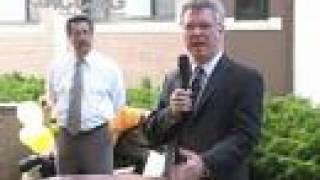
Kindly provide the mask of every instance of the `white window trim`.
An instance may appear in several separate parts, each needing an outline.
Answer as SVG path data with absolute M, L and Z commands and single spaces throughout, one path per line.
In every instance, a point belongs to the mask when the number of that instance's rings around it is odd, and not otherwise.
M 227 17 L 229 18 L 225 18 L 225 24 L 226 30 L 252 30 L 256 31 L 263 30 L 282 30 L 282 17 L 271 17 L 265 20 L 235 20 L 235 18 L 233 17 Z
M 179 32 L 182 30 L 176 22 L 129 22 L 127 23 L 114 23 L 110 24 L 106 23 L 100 24 L 96 24 L 96 32 L 99 33 L 107 32 L 114 33 L 140 33 L 144 32 L 149 33 L 157 33 L 168 32 L 170 33 L 175 32 Z
M 40 23 L 41 24 L 11 24 L 13 25 L 7 24 L 0 24 L 0 33 L 3 35 L 13 34 L 20 33 L 18 34 L 33 33 L 46 32 L 44 24 Z
M 177 22 L 165 22 L 167 23 L 161 22 L 131 22 L 126 23 L 116 23 L 110 24 L 106 23 L 96 24 L 96 32 L 101 33 L 144 33 L 173 33 L 180 32 L 181 28 Z M 225 20 L 225 26 L 226 30 L 236 31 L 257 31 L 261 30 L 266 31 L 278 31 L 282 30 L 282 17 L 272 17 L 265 20 L 237 20 L 233 17 L 226 17 Z
M 95 27 L 97 33 L 176 33 L 181 32 L 181 28 L 177 22 L 131 22 L 123 23 L 97 23 Z M 265 20 L 237 20 L 233 17 L 226 17 L 225 20 L 225 26 L 226 30 L 235 31 L 260 31 L 258 30 L 269 31 L 267 30 L 273 31 L 282 30 L 282 17 L 272 17 Z M 40 23 L 41 24 L 32 24 L 10 25 L 0 25 L 0 33 L 33 33 L 46 32 L 44 24 Z

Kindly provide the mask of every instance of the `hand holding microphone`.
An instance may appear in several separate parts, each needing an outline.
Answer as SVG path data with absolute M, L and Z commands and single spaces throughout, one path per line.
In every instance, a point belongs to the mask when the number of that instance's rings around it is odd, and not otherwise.
M 177 122 L 176 125 L 177 129 L 175 132 L 176 136 L 176 140 L 174 142 L 173 140 L 174 158 L 174 164 L 178 164 L 182 163 L 186 161 L 185 157 L 179 153 L 179 137 L 181 133 L 181 129 L 182 129 L 186 121 L 190 119 L 191 112 L 192 108 L 191 89 L 189 87 L 189 83 L 191 75 L 191 67 L 188 56 L 186 55 L 180 55 L 178 59 L 178 62 L 179 76 L 181 84 L 181 88 L 178 88 L 173 91 L 170 97 L 170 102 L 169 108 L 170 106 L 171 111 L 175 118 L 173 119 Z
M 191 112 L 192 108 L 191 91 L 189 87 L 189 83 L 191 76 L 192 72 L 191 67 L 188 56 L 186 55 L 180 55 L 178 59 L 178 63 L 179 75 L 181 82 L 181 88 L 175 89 L 172 93 L 170 97 L 170 108 L 173 114 L 176 118 L 176 120 L 186 119 L 187 118 L 181 116 L 188 116 L 189 112 Z
M 178 120 L 185 119 L 181 116 L 183 116 L 183 114 L 190 112 L 192 109 L 191 90 L 189 89 L 180 89 L 180 88 L 174 90 L 170 97 L 170 107 L 171 111 L 177 121 Z

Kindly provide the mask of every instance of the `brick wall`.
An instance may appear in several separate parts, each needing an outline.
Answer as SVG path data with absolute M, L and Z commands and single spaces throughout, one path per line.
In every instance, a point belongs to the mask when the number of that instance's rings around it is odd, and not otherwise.
M 115 58 L 121 66 L 123 68 L 127 86 L 133 86 L 138 84 L 143 76 L 148 76 L 152 77 L 154 82 L 159 84 L 159 82 L 163 79 L 166 72 L 172 70 L 176 65 L 177 55 L 182 52 L 182 43 L 180 39 L 180 35 L 175 33 L 102 33 L 97 35 L 96 41 L 97 43 L 97 49 Z
M 136 85 L 140 82 L 141 78 L 145 76 L 151 76 L 156 83 L 163 79 L 163 74 L 167 71 L 173 68 L 176 64 L 175 60 L 177 55 L 181 50 L 181 42 L 178 34 L 174 33 L 160 33 L 156 34 L 152 33 L 147 34 L 141 33 L 98 33 L 95 38 L 96 46 L 98 50 L 106 55 L 110 56 L 116 60 L 124 72 L 126 83 L 128 87 Z M 0 73 L 16 71 L 21 71 L 27 73 L 34 73 L 42 75 L 46 74 L 47 68 L 52 60 L 53 56 L 53 47 L 49 35 L 35 34 L 25 33 L 27 34 L 20 34 L 17 36 L 8 34 L 8 36 L 0 35 Z
M 178 32 L 161 32 L 157 33 L 143 32 L 136 33 L 130 32 L 109 32 L 109 30 L 96 32 L 95 39 L 96 49 L 114 58 L 118 63 L 124 72 L 126 85 L 130 87 L 138 85 L 142 77 L 150 76 L 155 84 L 160 84 L 164 78 L 164 74 L 172 69 L 176 66 L 176 57 L 183 51 L 182 40 Z M 228 31 L 226 40 L 227 50 L 231 57 L 239 57 L 240 61 L 244 60 L 247 63 L 255 64 L 264 75 L 266 80 L 267 89 L 277 93 L 286 93 L 292 91 L 292 71 L 293 67 L 292 62 L 292 49 L 293 39 L 292 35 L 293 29 L 292 10 L 287 1 L 282 1 L 272 0 L 270 5 L 271 9 L 271 15 L 277 17 L 283 17 L 283 30 L 267 31 Z M 38 32 L 18 33 L 0 33 L 0 73 L 15 71 L 20 71 L 28 73 L 37 73 L 43 75 L 47 73 L 47 68 L 53 57 L 54 48 L 53 43 L 52 25 L 49 20 L 44 22 L 44 28 Z M 232 16 L 234 11 L 234 1 L 230 0 L 226 0 L 228 16 Z M 153 27 L 146 27 L 147 30 Z
M 155 84 L 161 84 L 165 73 L 173 69 L 176 65 L 176 59 L 179 53 L 183 52 L 183 47 L 181 38 L 178 33 L 97 33 L 95 39 L 96 49 L 105 54 L 114 58 L 123 70 L 127 87 L 131 87 L 140 83 L 141 77 L 150 76 Z M 289 51 L 292 46 L 288 45 L 288 39 L 285 31 L 228 31 L 226 38 L 226 48 L 230 56 L 238 58 L 241 62 L 253 64 L 264 74 L 266 81 L 267 89 L 277 93 L 285 93 L 291 91 L 291 86 L 292 76 L 291 72 L 292 66 L 292 57 Z M 37 73 L 45 76 L 48 65 L 52 59 L 53 46 L 50 43 L 48 36 L 33 36 L 7 37 L 0 37 L 0 73 L 14 71 L 22 71 L 28 73 Z
M 8 33 L 0 35 L 0 72 L 21 71 L 28 73 L 38 73 L 42 74 L 44 73 L 49 60 L 52 56 L 52 48 L 49 35 L 46 35 L 34 33 L 26 33 L 12 34 Z

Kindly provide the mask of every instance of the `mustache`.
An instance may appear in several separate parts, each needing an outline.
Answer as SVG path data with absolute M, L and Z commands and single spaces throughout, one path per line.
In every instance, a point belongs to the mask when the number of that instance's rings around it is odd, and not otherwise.
M 206 43 L 207 42 L 209 38 L 206 36 L 191 36 L 190 38 L 190 42 L 193 43 L 197 44 L 200 43 Z
M 77 44 L 77 46 L 81 47 L 82 46 L 88 46 L 91 44 L 87 41 L 79 41 Z
M 207 42 L 203 41 L 191 41 L 191 45 L 195 47 L 199 46 L 203 46 L 207 44 Z

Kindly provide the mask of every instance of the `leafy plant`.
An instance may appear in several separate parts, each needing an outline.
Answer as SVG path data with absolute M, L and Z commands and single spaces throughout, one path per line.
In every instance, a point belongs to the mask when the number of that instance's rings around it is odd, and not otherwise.
M 320 109 L 317 107 L 313 107 L 308 100 L 290 95 L 288 96 L 267 98 L 264 110 L 265 111 L 263 128 L 262 131 L 262 137 L 260 143 L 255 150 L 252 162 L 253 167 L 253 179 L 262 180 L 268 180 L 271 178 L 274 180 L 302 180 L 306 179 L 310 180 L 320 179 L 320 157 L 319 153 L 320 145 Z
M 30 100 L 37 101 L 40 95 L 44 94 L 44 82 L 43 78 L 37 77 L 33 75 L 23 75 L 22 73 L 16 72 L 12 72 L 14 73 L 6 74 L 2 74 L 0 77 L 0 102 L 17 102 Z
M 127 104 L 130 106 L 145 108 L 149 109 L 155 107 L 155 106 L 157 102 L 157 98 L 159 94 L 159 90 L 153 86 L 151 81 L 150 78 L 146 77 L 142 79 L 140 86 L 135 88 L 131 88 L 127 90 Z

